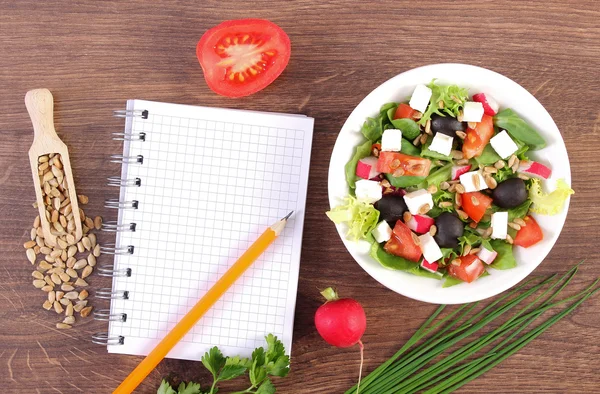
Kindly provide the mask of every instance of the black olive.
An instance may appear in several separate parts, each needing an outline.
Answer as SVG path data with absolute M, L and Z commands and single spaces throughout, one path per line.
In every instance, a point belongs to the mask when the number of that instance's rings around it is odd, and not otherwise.
M 440 247 L 449 248 L 454 248 L 458 247 L 458 238 L 463 235 L 464 229 L 464 223 L 456 216 L 448 212 L 444 212 L 436 218 L 435 223 L 437 231 L 434 237 L 436 242 Z
M 466 131 L 466 123 L 458 121 L 457 119 L 451 116 L 441 116 L 435 113 L 431 115 L 431 129 L 434 134 L 439 132 L 447 135 L 452 137 L 456 136 L 455 131 Z
M 389 195 L 384 195 L 381 199 L 374 204 L 375 208 L 380 211 L 380 218 L 386 221 L 392 228 L 396 221 L 402 219 L 404 212 L 409 211 L 403 197 L 398 195 L 387 194 Z
M 518 206 L 527 200 L 528 196 L 525 183 L 521 178 L 511 178 L 499 183 L 492 193 L 493 202 L 498 206 L 502 208 L 513 208 Z

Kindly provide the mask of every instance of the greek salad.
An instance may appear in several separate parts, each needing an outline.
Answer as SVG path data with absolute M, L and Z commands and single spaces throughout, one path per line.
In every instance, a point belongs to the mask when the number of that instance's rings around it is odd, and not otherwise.
M 544 193 L 541 183 L 553 173 L 550 164 L 529 159 L 528 153 L 546 147 L 545 139 L 512 109 L 500 107 L 491 95 L 481 92 L 470 97 L 467 89 L 454 85 L 440 85 L 434 80 L 427 85 L 416 85 L 409 102 L 384 104 L 376 116 L 366 119 L 360 131 L 366 140 L 355 148 L 354 154 L 344 168 L 350 194 L 340 205 L 326 213 L 334 223 L 345 223 L 348 228 L 347 239 L 371 242 L 370 255 L 386 268 L 405 271 L 416 275 L 445 280 L 444 287 L 464 282 L 472 282 L 487 274 L 487 267 L 501 270 L 516 267 L 513 247 L 528 248 L 540 242 L 545 236 L 532 214 L 552 215 L 560 212 L 566 199 L 575 192 L 560 178 L 553 193 Z

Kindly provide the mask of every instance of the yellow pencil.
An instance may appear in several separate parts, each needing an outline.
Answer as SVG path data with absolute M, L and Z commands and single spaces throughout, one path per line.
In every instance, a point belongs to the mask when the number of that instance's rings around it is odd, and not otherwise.
M 292 215 L 293 211 L 285 217 L 274 224 L 266 230 L 214 285 L 145 358 L 116 389 L 112 394 L 131 393 L 146 377 L 212 306 L 270 245 L 284 229 L 288 218 Z

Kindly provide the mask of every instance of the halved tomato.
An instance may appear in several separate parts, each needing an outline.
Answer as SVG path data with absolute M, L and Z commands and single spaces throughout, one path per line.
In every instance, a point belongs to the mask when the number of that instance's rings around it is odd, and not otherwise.
M 466 136 L 463 142 L 462 152 L 467 160 L 481 155 L 485 147 L 489 142 L 494 133 L 493 122 L 493 117 L 484 114 L 482 118 L 481 122 L 477 123 L 476 127 L 473 129 L 469 127 L 466 132 Z
M 407 104 L 402 103 L 400 104 L 399 104 L 396 110 L 394 115 L 394 119 L 408 118 L 411 119 L 415 120 L 414 117 L 416 115 L 417 111 L 412 108 Z
M 514 239 L 513 244 L 519 246 L 527 248 L 534 245 L 543 240 L 543 233 L 539 225 L 532 216 L 528 216 L 524 218 L 526 225 L 521 227 L 518 231 Z
M 405 258 L 406 259 L 415 262 L 419 262 L 422 252 L 421 247 L 414 242 L 412 231 L 400 220 L 398 220 L 395 225 L 391 237 L 384 246 L 384 250 L 388 253 Z
M 491 205 L 493 200 L 488 196 L 482 193 L 478 192 L 469 192 L 461 195 L 461 203 L 463 211 L 470 217 L 473 221 L 478 223 L 483 217 L 486 211 Z
M 210 88 L 216 93 L 229 97 L 240 97 L 252 94 L 264 88 L 274 81 L 283 71 L 289 62 L 291 47 L 289 37 L 279 26 L 267 20 L 257 19 L 241 19 L 226 21 L 208 30 L 201 38 L 197 45 L 196 54 L 204 73 L 205 80 Z
M 470 283 L 477 279 L 485 270 L 483 262 L 475 255 L 468 255 L 460 257 L 460 265 L 448 264 L 448 273 L 449 275 L 466 282 Z
M 431 165 L 431 161 L 425 158 L 407 155 L 399 152 L 382 151 L 379 155 L 377 166 L 377 171 L 391 174 L 396 177 L 401 176 L 425 176 L 429 175 Z

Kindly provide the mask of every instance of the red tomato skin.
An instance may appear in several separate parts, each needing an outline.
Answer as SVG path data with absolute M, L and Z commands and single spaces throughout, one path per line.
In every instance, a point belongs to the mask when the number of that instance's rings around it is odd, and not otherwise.
M 534 245 L 543 240 L 544 235 L 539 225 L 532 216 L 528 216 L 524 218 L 526 225 L 521 227 L 521 228 L 517 233 L 512 244 L 526 248 Z
M 199 41 L 196 48 L 196 55 L 203 71 L 205 80 L 210 89 L 220 95 L 233 98 L 248 96 L 263 89 L 274 81 L 283 71 L 289 62 L 291 50 L 291 43 L 287 34 L 277 25 L 267 20 L 261 19 L 240 19 L 225 21 L 205 32 Z M 226 68 L 215 65 L 222 59 L 215 51 L 215 47 L 223 35 L 230 34 L 237 32 L 242 32 L 266 34 L 274 39 L 278 52 L 275 59 L 268 69 L 259 74 L 258 78 L 253 79 L 254 83 L 248 83 L 237 86 L 225 82 Z
M 349 298 L 343 298 L 338 300 L 328 302 L 320 306 L 317 310 L 315 316 L 315 325 L 319 333 L 324 340 L 331 345 L 342 348 L 353 346 L 360 340 L 366 329 L 366 317 L 363 307 L 356 301 Z
M 470 283 L 477 279 L 485 270 L 483 262 L 475 255 L 468 255 L 460 257 L 461 265 L 457 266 L 451 263 L 448 267 L 448 273 L 452 276 L 465 282 Z M 474 263 L 476 266 L 471 267 Z
M 401 257 L 414 262 L 419 262 L 422 254 L 422 251 L 419 245 L 414 242 L 412 232 L 401 220 L 398 220 L 395 225 L 393 231 L 392 236 L 389 241 L 388 240 L 384 246 L 384 250 L 388 253 Z
M 407 118 L 415 120 L 414 119 L 414 117 L 417 111 L 412 108 L 407 104 L 402 103 L 400 104 L 399 104 L 396 110 L 394 115 L 394 119 L 398 119 Z
M 431 161 L 425 158 L 407 155 L 399 152 L 382 151 L 380 152 L 377 164 L 377 170 L 380 172 L 390 173 L 394 176 L 425 176 L 429 175 L 431 165 Z
M 481 155 L 485 147 L 489 142 L 494 133 L 493 122 L 493 117 L 484 114 L 481 121 L 477 125 L 475 129 L 468 127 L 466 131 L 466 136 L 463 143 L 462 151 L 466 160 Z
M 483 217 L 486 211 L 491 205 L 493 200 L 488 196 L 480 192 L 469 192 L 461 195 L 461 199 L 462 209 L 472 220 L 478 223 Z M 478 205 L 473 204 L 473 197 L 478 201 Z

